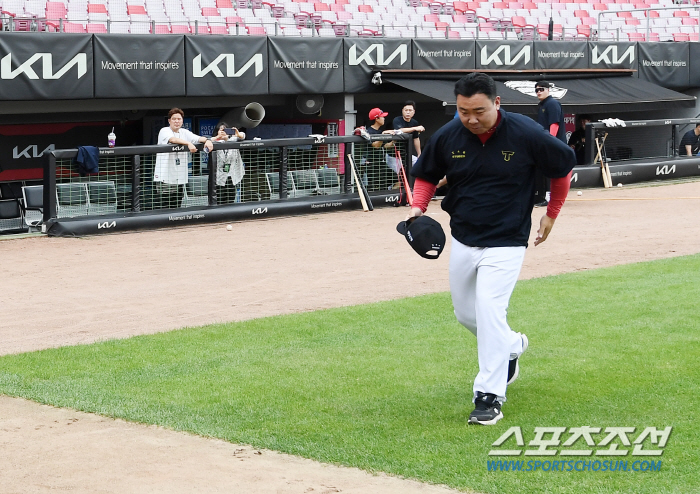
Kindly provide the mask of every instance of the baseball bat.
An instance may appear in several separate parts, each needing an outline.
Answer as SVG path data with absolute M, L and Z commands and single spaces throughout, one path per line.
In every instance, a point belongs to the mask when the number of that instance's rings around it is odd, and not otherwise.
M 360 179 L 359 175 L 357 171 L 353 156 L 348 154 L 348 158 L 352 172 L 356 185 L 358 189 L 358 193 L 362 206 L 364 212 L 373 211 L 373 206 L 371 200 L 363 183 Z
M 406 193 L 407 201 L 411 207 L 413 203 L 413 198 L 409 183 L 407 178 L 405 169 L 404 169 L 400 153 L 398 149 L 396 149 L 396 156 L 398 165 L 397 172 L 399 176 L 403 183 Z
M 612 186 L 608 180 L 608 176 L 606 172 L 606 164 L 603 158 L 601 146 L 599 138 L 595 139 L 597 150 L 596 162 L 598 160 L 600 161 L 601 171 L 603 182 L 605 188 L 609 188 Z

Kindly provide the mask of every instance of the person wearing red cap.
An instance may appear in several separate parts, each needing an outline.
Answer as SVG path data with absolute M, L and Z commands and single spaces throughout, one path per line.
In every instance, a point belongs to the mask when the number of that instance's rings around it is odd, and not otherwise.
M 393 183 L 393 179 L 388 177 L 387 171 L 391 171 L 386 162 L 386 149 L 393 148 L 394 142 L 373 141 L 371 147 L 378 151 L 371 151 L 366 154 L 365 169 L 367 174 L 368 182 L 367 186 L 368 190 L 376 190 L 385 189 L 387 184 L 385 182 Z M 366 128 L 367 133 L 371 135 L 379 135 L 383 133 L 381 129 L 384 125 L 388 112 L 383 111 L 379 108 L 372 108 L 368 114 L 369 120 L 373 122 L 370 126 Z

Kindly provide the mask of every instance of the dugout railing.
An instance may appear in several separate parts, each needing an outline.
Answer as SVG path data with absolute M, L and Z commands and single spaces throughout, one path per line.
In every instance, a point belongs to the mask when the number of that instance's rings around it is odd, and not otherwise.
M 700 176 L 700 156 L 679 156 L 678 149 L 684 132 L 695 127 L 700 122 L 700 118 L 688 118 L 684 119 L 632 120 L 605 123 L 604 122 L 587 123 L 585 130 L 585 156 L 584 165 L 573 168 L 572 187 L 597 187 L 604 186 L 601 171 L 601 158 L 607 161 L 611 174 L 613 185 L 696 176 Z
M 375 207 L 403 205 L 407 199 L 395 167 L 399 166 L 409 175 L 413 142 L 408 134 L 371 135 L 370 141 L 360 136 L 312 136 L 300 138 L 214 142 L 214 152 L 204 153 L 202 144 L 197 145 L 197 153 L 188 153 L 188 175 L 187 184 L 169 185 L 153 180 L 157 154 L 181 153 L 188 150 L 185 146 L 163 145 L 98 148 L 99 156 L 98 170 L 90 172 L 77 162 L 78 148 L 45 152 L 42 232 L 56 236 L 75 236 L 211 222 L 233 221 L 254 218 L 312 213 L 344 209 L 362 209 L 350 165 L 349 154 L 353 157 L 358 173 L 366 187 Z M 236 161 L 234 153 L 238 154 L 244 166 L 244 173 L 236 185 L 230 178 L 223 187 L 217 184 L 215 171 L 220 165 L 232 167 Z

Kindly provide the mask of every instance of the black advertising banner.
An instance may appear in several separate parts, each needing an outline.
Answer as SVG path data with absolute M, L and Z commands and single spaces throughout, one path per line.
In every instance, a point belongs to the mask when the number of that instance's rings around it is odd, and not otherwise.
M 162 35 L 107 34 L 94 36 L 95 98 L 128 98 L 185 96 L 184 38 L 180 36 Z
M 700 43 L 689 43 L 689 59 L 690 63 L 689 70 L 689 87 L 700 87 Z
M 590 58 L 590 69 L 637 69 L 636 43 L 630 42 L 589 42 Z
M 638 47 L 639 67 L 639 78 L 669 88 L 685 88 L 689 86 L 690 71 L 689 62 L 689 56 L 690 52 L 689 43 L 640 43 Z
M 413 40 L 412 59 L 412 68 L 415 70 L 424 70 L 475 69 L 475 42 L 471 40 L 456 40 L 422 39 L 418 38 Z
M 271 94 L 326 93 L 342 93 L 344 88 L 343 81 L 343 46 L 342 39 L 324 38 L 293 38 L 271 37 L 268 44 L 269 50 L 269 89 Z
M 268 74 L 267 37 L 229 36 L 186 36 L 185 41 L 186 77 L 186 96 L 219 96 L 268 94 Z
M 26 33 L 15 33 L 3 32 L 0 36 L 0 100 L 89 99 L 93 97 L 93 56 L 92 35 L 85 35 L 58 33 L 49 35 L 41 34 L 37 36 Z
M 134 121 L 126 122 L 115 122 L 61 123 L 36 124 L 0 125 L 0 181 L 42 179 L 45 159 L 42 153 L 60 149 L 72 149 L 82 146 L 106 146 L 108 134 L 114 129 L 117 137 L 117 145 L 122 146 L 132 145 L 141 141 L 142 132 L 140 123 Z
M 533 50 L 533 46 L 532 42 L 509 41 L 488 41 L 476 40 L 476 51 L 477 59 L 475 68 L 480 69 L 503 70 L 523 70 L 534 69 Z
M 364 38 L 350 39 L 344 38 L 344 79 L 345 92 L 352 93 L 365 92 L 373 88 L 371 81 L 373 71 L 388 69 L 411 69 L 412 65 L 411 58 L 411 39 Z
M 534 69 L 588 69 L 589 65 L 589 60 L 588 43 L 584 41 L 577 42 L 567 41 L 558 41 L 554 43 L 550 41 L 534 41 Z

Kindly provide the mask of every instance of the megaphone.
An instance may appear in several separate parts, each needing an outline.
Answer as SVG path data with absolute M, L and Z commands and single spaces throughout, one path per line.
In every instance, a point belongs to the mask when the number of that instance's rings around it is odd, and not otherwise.
M 253 128 L 259 125 L 265 116 L 265 110 L 263 106 L 256 102 L 252 102 L 243 107 L 235 108 L 224 114 L 220 121 L 221 122 L 226 122 L 229 126 L 238 128 L 240 127 L 244 127 L 248 129 Z

